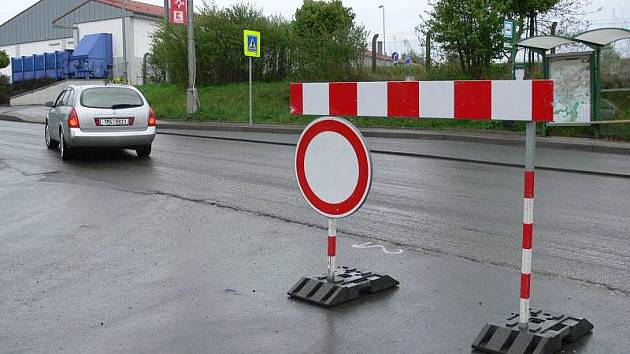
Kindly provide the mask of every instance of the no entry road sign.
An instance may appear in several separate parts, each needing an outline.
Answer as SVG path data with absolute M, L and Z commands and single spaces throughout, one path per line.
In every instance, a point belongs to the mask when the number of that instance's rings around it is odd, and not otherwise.
M 328 260 L 326 276 L 303 277 L 287 292 L 291 297 L 325 306 L 332 306 L 359 298 L 363 294 L 372 294 L 396 286 L 400 283 L 389 276 L 357 269 L 349 266 L 337 267 L 336 258 L 336 219 L 348 216 L 358 210 L 366 199 L 371 187 L 372 171 L 370 153 L 360 132 L 348 121 L 335 117 L 323 117 L 314 121 L 305 128 L 298 140 L 295 157 L 295 171 L 299 189 L 309 205 L 319 213 L 328 217 L 328 227 L 327 252 Z
M 334 117 L 323 117 L 312 122 L 302 133 L 298 142 L 295 157 L 295 171 L 299 188 L 309 205 L 319 213 L 330 218 L 342 218 L 350 215 L 360 208 L 369 193 L 372 177 L 372 169 L 369 151 L 360 132 L 349 122 L 343 119 Z

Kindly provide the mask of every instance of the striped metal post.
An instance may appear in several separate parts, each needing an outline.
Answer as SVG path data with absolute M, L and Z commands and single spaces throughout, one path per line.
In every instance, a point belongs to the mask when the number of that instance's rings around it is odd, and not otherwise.
M 327 250 L 328 258 L 328 265 L 327 280 L 331 282 L 335 282 L 336 260 L 336 236 L 337 232 L 336 227 L 336 220 L 331 217 L 328 221 L 328 252 Z
M 524 200 L 523 223 L 522 256 L 521 278 L 520 291 L 520 306 L 519 327 L 523 328 L 527 328 L 530 315 L 530 300 L 531 278 L 532 251 L 533 233 L 533 217 L 535 174 L 535 154 L 536 122 L 527 122 L 526 125 L 525 163 L 524 184 Z

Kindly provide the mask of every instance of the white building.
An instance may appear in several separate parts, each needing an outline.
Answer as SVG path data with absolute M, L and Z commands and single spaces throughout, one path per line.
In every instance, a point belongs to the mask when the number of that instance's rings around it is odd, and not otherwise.
M 124 72 L 122 19 L 123 15 L 121 0 L 41 0 L 0 26 L 0 49 L 5 50 L 10 57 L 26 56 L 66 49 L 74 49 L 84 35 L 97 33 L 111 33 L 113 42 L 114 76 L 122 76 Z M 124 13 L 125 22 L 127 62 L 128 77 L 133 84 L 142 84 L 142 64 L 145 54 L 151 50 L 151 35 L 155 32 L 157 25 L 164 17 L 163 7 L 127 0 Z M 11 66 L 0 71 L 4 75 L 11 76 Z

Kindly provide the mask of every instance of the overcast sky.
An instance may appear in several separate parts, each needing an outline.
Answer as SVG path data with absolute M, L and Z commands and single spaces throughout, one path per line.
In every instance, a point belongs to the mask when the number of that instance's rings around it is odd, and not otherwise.
M 419 16 L 429 9 L 428 1 L 416 0 L 343 0 L 344 4 L 353 8 L 357 16 L 357 22 L 364 24 L 371 34 L 382 33 L 382 10 L 377 7 L 381 4 L 385 4 L 385 26 L 387 51 L 405 51 L 404 39 L 407 39 L 414 49 L 418 45 L 414 30 L 419 21 Z M 626 0 L 593 0 L 593 10 L 602 7 L 601 11 L 591 16 L 593 27 L 602 27 L 622 24 L 613 22 L 612 18 L 625 19 L 625 27 L 630 29 L 630 3 Z M 303 0 L 249 0 L 249 2 L 263 9 L 265 14 L 280 14 L 287 18 L 291 18 Z M 17 0 L 10 1 L 4 0 L 0 12 L 0 24 L 4 22 L 39 0 Z M 224 7 L 244 0 L 215 0 L 218 6 Z M 164 0 L 140 0 L 144 2 L 163 6 Z M 196 6 L 201 5 L 202 0 L 195 0 Z

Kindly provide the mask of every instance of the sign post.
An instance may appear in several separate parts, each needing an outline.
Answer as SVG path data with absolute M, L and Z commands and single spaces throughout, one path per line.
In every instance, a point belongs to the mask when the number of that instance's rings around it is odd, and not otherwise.
M 327 272 L 325 276 L 302 277 L 288 293 L 291 297 L 325 306 L 331 306 L 358 298 L 363 293 L 373 293 L 396 286 L 400 283 L 389 276 L 362 271 L 346 266 L 338 267 L 336 263 L 336 219 L 347 217 L 357 211 L 365 201 L 370 191 L 372 175 L 372 166 L 369 151 L 361 134 L 349 121 L 335 117 L 323 117 L 314 121 L 305 128 L 298 141 L 295 158 L 295 173 L 299 188 L 307 203 L 318 213 L 328 218 L 328 257 Z
M 328 256 L 327 279 L 330 283 L 335 281 L 336 263 L 336 233 L 337 235 L 336 226 L 336 219 L 330 218 L 328 220 Z
M 185 11 L 187 26 L 187 41 L 188 63 L 188 74 L 187 107 L 187 114 L 193 114 L 198 112 L 200 104 L 198 94 L 196 88 L 196 52 L 195 45 L 194 22 L 194 11 L 193 0 L 187 0 Z M 184 0 L 174 0 L 174 3 L 180 3 Z M 178 11 L 173 11 L 175 18 L 176 18 Z
M 244 54 L 248 57 L 249 61 L 249 124 L 250 128 L 253 124 L 252 109 L 252 57 L 260 57 L 260 32 L 248 30 L 244 30 L 243 34 L 244 36 Z
M 512 80 L 516 79 L 515 74 L 516 65 L 515 67 L 516 57 L 516 49 L 517 51 L 516 42 L 516 23 L 514 20 L 506 19 L 505 18 L 503 26 L 503 34 L 504 40 L 509 41 L 509 46 L 505 45 L 511 49 L 512 67 Z

